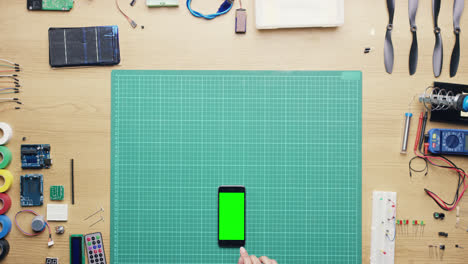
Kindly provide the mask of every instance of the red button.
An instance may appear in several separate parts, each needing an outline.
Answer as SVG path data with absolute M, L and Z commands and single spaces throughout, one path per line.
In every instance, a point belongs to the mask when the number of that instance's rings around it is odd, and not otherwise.
M 436 143 L 433 143 L 432 146 L 434 149 L 436 147 Z
M 98 250 L 101 254 L 102 250 L 101 249 Z
M 94 253 L 97 254 L 97 250 L 94 250 Z
M 88 241 L 92 240 L 88 237 L 87 240 Z

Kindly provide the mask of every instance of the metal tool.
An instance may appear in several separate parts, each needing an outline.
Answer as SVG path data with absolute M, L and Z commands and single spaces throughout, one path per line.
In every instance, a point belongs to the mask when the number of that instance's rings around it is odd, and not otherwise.
M 458 69 L 460 57 L 460 19 L 463 12 L 464 6 L 464 0 L 454 0 L 453 15 L 453 23 L 455 38 L 456 38 L 454 47 L 452 53 L 451 57 L 450 70 L 450 77 L 454 77 L 456 74 Z
M 430 86 L 425 90 L 424 94 L 419 96 L 419 102 L 423 103 L 425 107 L 428 111 L 449 110 L 449 109 L 459 111 L 468 112 L 468 95 L 460 93 L 455 95 L 452 91 L 449 91 L 435 87 Z
M 93 213 L 84 219 L 83 221 L 85 221 L 92 217 L 93 216 L 101 212 L 104 212 L 104 208 L 103 210 L 102 206 L 99 210 Z
M 410 125 L 411 121 L 412 113 L 405 113 L 405 126 L 403 132 L 402 145 L 400 153 L 402 154 L 406 154 L 407 152 L 408 139 L 409 135 Z
M 392 73 L 393 69 L 394 61 L 394 51 L 391 34 L 393 29 L 393 23 L 395 7 L 395 0 L 387 0 L 387 7 L 389 15 L 389 20 L 386 31 L 384 47 L 384 62 L 387 73 Z
M 433 57 L 433 69 L 434 75 L 435 77 L 439 77 L 441 73 L 442 69 L 443 61 L 443 47 L 440 27 L 438 25 L 438 18 L 440 10 L 441 2 L 441 0 L 433 0 L 432 3 L 433 13 L 434 29 L 435 39 L 435 43 Z
M 417 36 L 416 15 L 418 7 L 419 0 L 409 0 L 408 4 L 409 18 L 412 35 L 412 41 L 409 58 L 409 71 L 410 75 L 412 75 L 416 72 L 418 61 L 418 45 Z

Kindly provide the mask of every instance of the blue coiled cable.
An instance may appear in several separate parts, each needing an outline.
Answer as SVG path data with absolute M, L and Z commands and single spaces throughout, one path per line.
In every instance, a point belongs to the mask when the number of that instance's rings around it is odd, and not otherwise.
M 201 18 L 206 18 L 204 19 L 210 20 L 215 18 L 221 15 L 228 13 L 232 8 L 234 0 L 226 0 L 222 3 L 217 12 L 217 13 L 206 15 L 194 10 L 191 8 L 191 4 L 192 0 L 187 0 L 186 4 L 188 9 L 193 16 Z

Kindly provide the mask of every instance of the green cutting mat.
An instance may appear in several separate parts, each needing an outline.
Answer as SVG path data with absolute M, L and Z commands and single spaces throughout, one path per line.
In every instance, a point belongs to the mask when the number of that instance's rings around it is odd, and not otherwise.
M 283 72 L 261 71 L 124 71 L 112 71 L 112 183 L 111 264 L 136 264 L 151 263 L 236 264 L 238 259 L 238 249 L 222 249 L 217 246 L 217 188 L 221 185 L 246 185 L 246 248 L 250 253 L 275 258 L 280 264 L 317 263 L 361 263 L 361 72 Z

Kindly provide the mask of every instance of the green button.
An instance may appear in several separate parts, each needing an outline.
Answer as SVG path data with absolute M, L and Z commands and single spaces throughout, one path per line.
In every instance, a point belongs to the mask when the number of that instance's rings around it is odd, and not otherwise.
M 100 236 L 98 235 L 97 234 L 96 239 L 100 239 Z
M 88 246 L 91 246 L 91 242 L 88 242 Z

